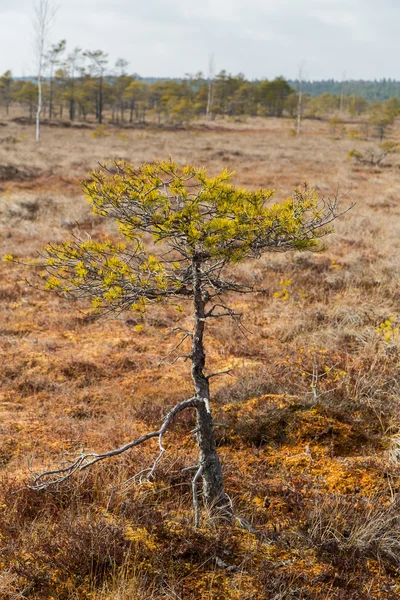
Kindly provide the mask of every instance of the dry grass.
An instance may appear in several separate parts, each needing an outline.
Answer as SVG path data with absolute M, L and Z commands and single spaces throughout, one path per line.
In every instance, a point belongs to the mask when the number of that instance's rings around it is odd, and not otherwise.
M 378 496 L 367 500 L 357 500 L 333 495 L 323 497 L 317 501 L 307 523 L 309 538 L 322 554 L 327 553 L 333 555 L 338 562 L 343 559 L 353 562 L 363 556 L 373 558 L 380 564 L 391 564 L 398 569 L 400 558 L 400 518 L 398 501 L 388 503 L 387 498 Z
M 400 426 L 400 338 L 393 333 L 386 339 L 376 328 L 392 316 L 399 326 L 400 189 L 397 163 L 376 170 L 355 166 L 345 158 L 351 148 L 376 143 L 332 138 L 326 121 L 306 121 L 302 137 L 290 136 L 290 121 L 254 119 L 245 122 L 217 121 L 209 128 L 200 123 L 192 131 L 108 130 L 108 137 L 91 137 L 92 129 L 43 128 L 43 140 L 37 147 L 30 127 L 12 122 L 2 128 L 0 150 L 0 254 L 34 255 L 45 242 L 66 239 L 77 222 L 92 236 L 114 233 L 112 226 L 91 215 L 77 184 L 98 161 L 122 157 L 137 163 L 171 154 L 178 161 L 204 165 L 212 174 L 224 167 L 237 171 L 233 181 L 244 186 L 277 188 L 278 201 L 306 179 L 323 195 L 352 187 L 350 199 L 357 204 L 338 224 L 323 255 L 267 256 L 255 263 L 238 267 L 242 277 L 265 288 L 265 293 L 239 303 L 251 333 L 247 339 L 228 321 L 209 331 L 209 364 L 218 368 L 234 367 L 232 378 L 214 380 L 215 409 L 220 449 L 228 492 L 237 510 L 260 533 L 258 538 L 238 528 L 192 527 L 190 481 L 182 469 L 195 463 L 191 416 L 182 415 L 168 438 L 169 452 L 153 484 L 113 495 L 106 515 L 111 486 L 148 464 L 157 451 L 151 444 L 95 471 L 58 495 L 37 494 L 21 488 L 29 468 L 52 464 L 74 439 L 96 450 L 111 448 L 158 424 L 169 405 L 190 393 L 190 376 L 181 364 L 167 370 L 156 365 L 173 343 L 169 328 L 190 319 L 190 314 L 157 308 L 140 321 L 131 315 L 116 321 L 93 321 L 76 305 L 69 305 L 28 285 L 25 270 L 0 265 L 0 468 L 3 477 L 0 490 L 0 597 L 119 600 L 130 598 L 157 599 L 338 599 L 397 598 L 400 588 L 398 565 L 398 434 Z M 310 375 L 315 367 L 327 373 L 313 389 Z M 281 280 L 289 280 L 287 301 L 273 294 L 282 290 Z M 394 127 L 391 137 L 398 142 L 400 130 Z

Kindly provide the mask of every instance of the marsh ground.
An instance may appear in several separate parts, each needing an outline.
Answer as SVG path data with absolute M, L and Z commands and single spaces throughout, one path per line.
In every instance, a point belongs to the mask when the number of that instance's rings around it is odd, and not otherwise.
M 190 376 L 184 365 L 157 366 L 174 342 L 170 327 L 191 317 L 170 307 L 150 311 L 142 320 L 132 314 L 117 320 L 95 321 L 79 308 L 29 286 L 30 270 L 3 263 L 0 268 L 0 434 L 0 595 L 5 598 L 113 598 L 252 599 L 398 598 L 400 591 L 400 507 L 399 503 L 400 391 L 399 286 L 400 264 L 400 159 L 391 154 L 381 168 L 358 165 L 346 158 L 350 149 L 378 148 L 377 139 L 362 140 L 362 123 L 347 123 L 335 137 L 325 121 L 305 121 L 301 136 L 292 136 L 290 120 L 254 119 L 239 123 L 227 120 L 195 125 L 189 130 L 123 129 L 68 128 L 43 126 L 40 145 L 34 142 L 32 127 L 3 119 L 0 129 L 0 253 L 29 259 L 47 242 L 67 239 L 78 225 L 90 235 L 115 234 L 112 225 L 92 216 L 78 184 L 98 162 L 121 157 L 136 164 L 170 155 L 177 161 L 205 166 L 211 175 L 226 167 L 235 172 L 233 183 L 248 187 L 276 188 L 276 200 L 284 199 L 305 180 L 324 196 L 351 191 L 345 201 L 356 205 L 339 220 L 323 254 L 271 255 L 238 268 L 242 276 L 266 291 L 238 303 L 250 332 L 246 338 L 228 321 L 209 330 L 209 368 L 234 367 L 232 375 L 213 384 L 215 420 L 226 425 L 217 431 L 227 490 L 238 514 L 250 522 L 258 536 L 240 528 L 207 523 L 197 531 L 192 526 L 190 480 L 182 469 L 196 463 L 189 416 L 179 420 L 167 440 L 169 451 L 154 482 L 110 496 L 110 488 L 148 464 L 157 451 L 151 444 L 96 469 L 57 494 L 37 494 L 22 487 L 30 470 L 53 464 L 75 441 L 97 451 L 119 445 L 158 423 L 169 406 L 190 392 Z M 400 129 L 394 126 L 388 137 L 400 142 Z M 321 376 L 316 390 L 311 374 L 317 369 Z

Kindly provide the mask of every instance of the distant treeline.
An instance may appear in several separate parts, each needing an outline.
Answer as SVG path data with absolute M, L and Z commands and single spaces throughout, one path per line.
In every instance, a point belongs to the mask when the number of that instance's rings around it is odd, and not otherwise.
M 400 82 L 393 79 L 383 79 L 377 80 L 348 80 L 338 81 L 333 79 L 313 81 L 306 81 L 302 82 L 302 88 L 304 92 L 312 97 L 318 97 L 325 93 L 336 96 L 343 94 L 345 96 L 358 96 L 372 103 L 381 101 L 385 101 L 395 97 L 400 97 Z M 173 80 L 180 83 L 183 79 L 169 78 L 143 77 L 140 79 L 146 83 L 151 84 L 163 81 Z M 299 90 L 299 80 L 292 80 L 288 79 L 287 82 L 295 91 Z
M 160 125 L 186 123 L 203 116 L 213 120 L 221 116 L 241 118 L 249 116 L 297 118 L 299 111 L 302 117 L 330 119 L 361 116 L 365 119 L 387 127 L 400 112 L 400 102 L 398 98 L 400 83 L 389 80 L 378 82 L 338 82 L 332 81 L 303 83 L 301 97 L 299 82 L 287 80 L 281 76 L 271 80 L 266 79 L 253 81 L 246 79 L 242 73 L 234 75 L 223 70 L 211 78 L 205 77 L 201 72 L 178 79 L 141 78 L 138 74 L 128 72 L 128 62 L 119 58 L 115 64 L 110 66 L 108 55 L 101 50 L 86 51 L 76 48 L 68 53 L 65 40 L 63 40 L 50 48 L 46 57 L 46 71 L 42 82 L 43 102 L 42 117 L 47 119 L 96 120 L 100 125 L 104 122 L 118 124 L 156 122 Z M 29 119 L 33 120 L 37 105 L 38 89 L 35 78 L 14 78 L 11 72 L 7 70 L 0 78 L 0 109 L 7 114 L 14 107 L 26 112 Z
M 330 79 L 331 80 L 311 81 L 305 81 L 302 85 L 304 92 L 313 97 L 317 97 L 325 93 L 335 95 L 358 96 L 370 102 L 386 101 L 394 97 L 400 97 L 400 82 L 392 79 L 384 79 L 371 81 L 363 80 L 353 80 L 337 81 Z M 289 80 L 288 83 L 295 89 L 299 89 L 299 84 L 298 80 Z
M 332 95 L 357 96 L 366 100 L 371 103 L 388 100 L 394 97 L 400 97 L 400 81 L 385 78 L 380 80 L 350 80 L 338 81 L 333 79 L 313 81 L 302 81 L 302 90 L 312 97 L 318 97 L 325 93 Z M 184 78 L 154 77 L 139 77 L 140 81 L 150 85 L 168 82 L 182 83 Z M 299 90 L 299 80 L 291 80 L 286 80 L 293 90 Z M 28 81 L 35 81 L 35 77 L 21 77 L 16 79 Z M 256 83 L 261 80 L 255 80 Z

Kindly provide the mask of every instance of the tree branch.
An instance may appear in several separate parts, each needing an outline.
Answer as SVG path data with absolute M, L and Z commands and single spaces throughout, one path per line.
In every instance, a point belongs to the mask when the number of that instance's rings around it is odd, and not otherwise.
M 232 369 L 230 368 L 225 370 L 213 373 L 210 374 L 205 377 L 208 379 L 208 380 L 214 377 L 226 374 L 230 374 L 232 371 Z
M 46 471 L 34 477 L 32 485 L 28 486 L 32 489 L 41 490 L 62 484 L 76 473 L 84 470 L 103 460 L 117 456 L 153 438 L 157 437 L 160 451 L 151 468 L 143 470 L 140 474 L 148 471 L 147 479 L 153 476 L 158 464 L 166 451 L 163 445 L 163 437 L 169 426 L 177 414 L 186 409 L 196 406 L 197 399 L 194 397 L 181 402 L 174 406 L 166 416 L 160 429 L 156 431 L 150 432 L 116 449 L 101 454 L 91 453 L 82 453 L 68 466 L 57 469 Z M 133 477 L 138 478 L 138 474 Z
M 168 363 L 166 362 L 169 357 L 182 345 L 187 338 L 192 338 L 193 334 L 190 332 L 186 332 L 179 342 L 176 345 L 168 354 L 161 359 L 157 366 L 159 366 L 164 363 L 169 364 L 174 364 L 178 359 L 183 357 L 187 359 L 190 358 L 190 355 L 180 355 L 174 359 L 173 363 Z

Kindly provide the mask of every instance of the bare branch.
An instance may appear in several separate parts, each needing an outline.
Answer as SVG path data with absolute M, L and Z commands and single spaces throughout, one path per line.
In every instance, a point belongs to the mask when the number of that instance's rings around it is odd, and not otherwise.
M 208 379 L 208 380 L 214 377 L 219 376 L 226 374 L 230 374 L 232 371 L 232 369 L 228 369 L 221 371 L 210 374 L 205 377 Z
M 166 451 L 163 445 L 163 437 L 169 426 L 177 414 L 186 409 L 196 406 L 197 399 L 194 397 L 181 402 L 174 406 L 166 416 L 160 429 L 146 434 L 118 448 L 101 454 L 91 453 L 82 453 L 70 464 L 64 467 L 57 469 L 46 471 L 34 477 L 33 485 L 29 486 L 31 489 L 40 490 L 59 485 L 63 483 L 76 473 L 85 470 L 100 461 L 117 456 L 157 436 L 159 445 L 160 451 L 152 467 L 141 472 L 141 474 L 148 471 L 147 479 L 153 476 L 159 462 Z M 137 478 L 139 474 L 136 474 L 133 478 Z
M 166 365 L 171 366 L 173 365 L 181 359 L 184 359 L 184 363 L 192 358 L 192 355 L 190 354 L 181 354 L 177 356 L 170 362 L 167 362 L 163 359 L 159 364 L 159 365 L 162 363 Z
M 171 333 L 178 332 L 182 332 L 187 334 L 192 337 L 193 335 L 193 333 L 187 329 L 180 327 L 176 327 L 171 329 Z
M 159 366 L 167 361 L 167 360 L 184 342 L 187 338 L 192 337 L 193 337 L 193 333 L 187 332 L 185 334 L 178 343 L 166 356 L 161 359 L 157 366 Z M 167 363 L 168 364 L 174 364 L 180 357 L 190 358 L 190 355 L 178 355 L 180 356 L 176 357 L 172 363 Z

